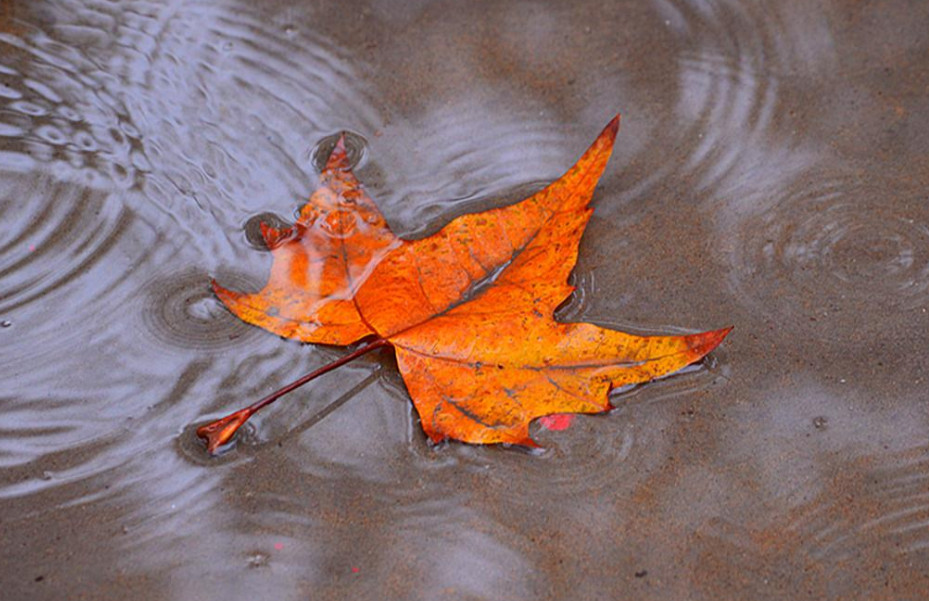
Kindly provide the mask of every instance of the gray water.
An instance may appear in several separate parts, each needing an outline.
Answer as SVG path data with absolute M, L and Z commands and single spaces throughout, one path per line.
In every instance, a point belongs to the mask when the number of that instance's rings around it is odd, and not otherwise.
M 629 2 L 247 2 L 239 0 L 1 0 L 0 5 L 0 593 L 4 599 L 487 599 L 926 599 L 929 583 L 929 3 L 714 0 Z M 269 212 L 287 221 L 317 185 L 316 146 L 339 130 L 356 134 L 357 173 L 396 232 L 408 238 L 430 234 L 456 215 L 516 201 L 566 170 L 616 112 L 624 114 L 616 150 L 597 191 L 573 280 L 579 289 L 559 316 L 638 332 L 670 333 L 736 326 L 711 359 L 676 376 L 615 395 L 610 415 L 578 417 L 566 431 L 532 430 L 545 452 L 427 443 L 389 352 L 366 357 L 294 393 L 254 420 L 228 454 L 210 459 L 192 430 L 345 353 L 286 341 L 236 321 L 210 294 L 211 276 L 236 289 L 257 289 L 266 278 L 271 256 L 253 241 L 255 217 Z

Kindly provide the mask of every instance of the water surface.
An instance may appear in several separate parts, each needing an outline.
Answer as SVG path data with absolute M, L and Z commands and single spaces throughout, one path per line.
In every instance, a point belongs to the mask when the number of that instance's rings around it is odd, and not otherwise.
M 0 2 L 0 576 L 5 599 L 185 599 L 922 599 L 929 596 L 929 353 L 929 4 L 915 2 L 757 3 L 743 0 L 620 2 L 314 2 L 9 0 Z M 579 417 L 564 431 L 533 430 L 545 453 L 427 443 L 389 353 L 367 357 L 300 391 L 254 420 L 231 453 L 210 460 L 193 436 L 193 427 L 263 395 L 345 352 L 288 342 L 237 322 L 210 294 L 210 277 L 242 290 L 261 286 L 271 261 L 252 231 L 259 214 L 288 220 L 316 185 L 319 148 L 338 131 L 354 132 L 360 177 L 396 232 L 409 238 L 431 233 L 458 214 L 513 202 L 562 174 L 617 111 L 624 115 L 616 150 L 598 189 L 574 278 L 579 289 L 559 316 L 638 332 L 666 333 L 736 326 L 710 360 L 673 377 L 615 395 L 610 415 Z

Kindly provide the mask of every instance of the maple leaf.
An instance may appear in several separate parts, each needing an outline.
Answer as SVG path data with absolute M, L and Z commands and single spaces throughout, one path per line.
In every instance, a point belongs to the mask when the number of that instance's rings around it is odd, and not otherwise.
M 579 242 L 592 212 L 589 203 L 610 156 L 619 125 L 617 115 L 573 167 L 554 183 L 519 203 L 455 218 L 433 236 L 408 241 L 396 237 L 349 167 L 343 140 L 335 146 L 321 175 L 321 186 L 311 197 L 293 226 L 280 231 L 263 225 L 261 230 L 274 258 L 269 281 L 261 291 L 251 294 L 236 293 L 213 283 L 216 296 L 239 318 L 284 337 L 315 343 L 346 345 L 371 337 L 373 342 L 246 408 L 197 430 L 212 452 L 227 441 L 251 414 L 293 388 L 374 348 L 390 346 L 395 350 L 398 367 L 429 438 L 434 442 L 450 439 L 471 443 L 505 443 L 537 447 L 528 432 L 533 419 L 554 414 L 598 413 L 610 410 L 609 391 L 616 387 L 648 381 L 675 371 L 702 358 L 722 341 L 731 328 L 680 336 L 638 336 L 585 323 L 555 322 L 554 311 L 574 290 L 566 281 L 576 262 Z

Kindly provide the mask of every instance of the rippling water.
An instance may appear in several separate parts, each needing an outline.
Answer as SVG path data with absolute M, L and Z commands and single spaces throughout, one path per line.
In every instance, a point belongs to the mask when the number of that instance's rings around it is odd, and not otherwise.
M 0 1 L 0 505 L 0 582 L 10 599 L 373 598 L 406 599 L 922 599 L 929 596 L 929 463 L 926 379 L 929 335 L 929 68 L 929 8 L 918 2 L 755 3 L 744 0 L 537 3 L 351 2 L 340 5 L 230 0 L 142 1 Z M 616 151 L 597 192 L 574 281 L 578 289 L 558 316 L 644 333 L 695 331 L 734 324 L 735 332 L 707 362 L 656 383 L 616 392 L 609 415 L 576 417 L 565 431 L 532 426 L 543 451 L 427 444 L 390 354 L 371 355 L 289 396 L 245 428 L 231 453 L 210 460 L 192 433 L 195 426 L 265 394 L 345 351 L 282 341 L 234 319 L 209 292 L 213 276 L 235 289 L 258 289 L 271 263 L 257 224 L 287 224 L 316 185 L 320 159 L 344 131 L 356 171 L 396 232 L 411 238 L 431 233 L 459 214 L 519 200 L 560 175 L 618 110 L 624 115 Z

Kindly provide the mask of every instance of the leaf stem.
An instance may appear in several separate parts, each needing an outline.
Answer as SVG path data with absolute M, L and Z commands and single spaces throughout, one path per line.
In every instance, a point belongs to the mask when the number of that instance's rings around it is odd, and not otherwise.
M 198 437 L 205 440 L 207 444 L 207 450 L 211 455 L 215 455 L 218 448 L 230 441 L 240 427 L 245 424 L 250 417 L 266 406 L 274 402 L 279 398 L 314 379 L 322 375 L 354 360 L 370 351 L 390 345 L 389 341 L 383 338 L 379 338 L 342 357 L 307 374 L 250 405 L 213 422 L 200 427 L 195 431 Z

